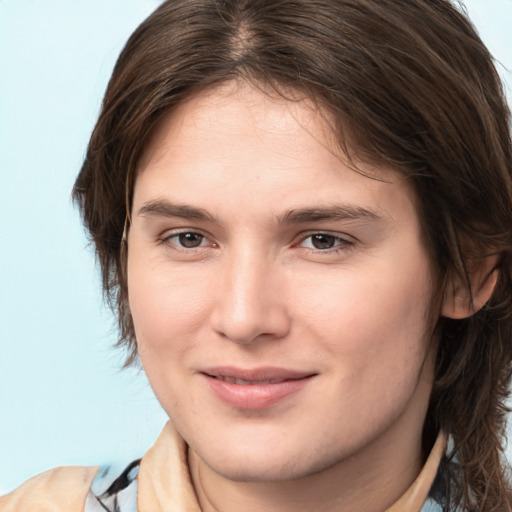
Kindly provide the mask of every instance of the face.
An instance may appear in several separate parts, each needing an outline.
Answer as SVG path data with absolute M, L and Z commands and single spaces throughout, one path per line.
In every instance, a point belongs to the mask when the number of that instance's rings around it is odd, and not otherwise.
M 371 179 L 351 170 L 328 146 L 323 120 L 307 100 L 290 102 L 267 95 L 247 84 L 233 83 L 197 95 L 174 111 L 158 128 L 141 162 L 135 188 L 128 244 L 128 277 L 129 299 L 141 360 L 156 395 L 191 449 L 216 472 L 233 479 L 288 479 L 307 475 L 375 450 L 382 445 L 412 437 L 418 442 L 433 379 L 426 316 L 432 293 L 430 266 L 411 191 L 395 172 L 360 167 L 386 181 Z

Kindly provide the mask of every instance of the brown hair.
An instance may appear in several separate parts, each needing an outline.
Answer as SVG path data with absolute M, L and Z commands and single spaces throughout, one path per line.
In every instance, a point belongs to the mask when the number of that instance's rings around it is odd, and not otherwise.
M 131 199 L 138 160 L 156 124 L 175 106 L 195 92 L 237 77 L 272 86 L 281 93 L 290 87 L 314 98 L 337 120 L 337 137 L 361 161 L 383 164 L 401 171 L 413 183 L 417 196 L 418 210 L 442 286 L 457 277 L 472 293 L 467 267 L 489 254 L 497 255 L 498 281 L 490 303 L 470 317 L 462 320 L 435 319 L 440 337 L 435 380 L 424 437 L 441 428 L 452 436 L 458 472 L 450 475 L 451 463 L 444 464 L 449 496 L 445 511 L 458 504 L 471 511 L 512 510 L 502 447 L 512 354 L 512 162 L 509 115 L 502 88 L 491 56 L 468 19 L 447 0 L 174 0 L 163 3 L 131 36 L 115 67 L 74 193 L 95 246 L 101 266 L 105 293 L 118 315 L 122 343 L 130 349 L 127 365 L 136 358 L 136 342 L 127 300 L 122 234 Z

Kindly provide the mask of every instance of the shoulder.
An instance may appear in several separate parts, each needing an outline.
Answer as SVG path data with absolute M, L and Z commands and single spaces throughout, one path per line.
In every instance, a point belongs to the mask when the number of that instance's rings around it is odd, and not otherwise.
M 85 501 L 92 482 L 98 471 L 99 467 L 88 467 L 70 466 L 68 467 L 59 467 L 40 474 L 30 479 L 11 493 L 0 498 L 0 512 L 83 512 Z

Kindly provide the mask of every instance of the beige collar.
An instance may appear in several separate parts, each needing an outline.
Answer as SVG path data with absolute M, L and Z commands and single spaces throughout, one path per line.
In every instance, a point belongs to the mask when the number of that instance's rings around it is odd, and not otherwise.
M 444 433 L 440 432 L 430 453 L 428 458 L 419 475 L 408 489 L 398 500 L 395 504 L 388 508 L 386 512 L 419 512 L 427 498 L 428 494 L 438 470 L 442 458 L 446 450 L 446 439 Z
M 138 511 L 143 512 L 201 512 L 190 476 L 187 459 L 187 445 L 169 421 L 153 447 L 146 453 L 141 462 L 138 480 Z M 428 458 L 421 472 L 411 486 L 394 505 L 388 508 L 386 512 L 419 512 L 425 501 L 436 474 L 440 462 L 446 448 L 445 436 L 440 433 Z

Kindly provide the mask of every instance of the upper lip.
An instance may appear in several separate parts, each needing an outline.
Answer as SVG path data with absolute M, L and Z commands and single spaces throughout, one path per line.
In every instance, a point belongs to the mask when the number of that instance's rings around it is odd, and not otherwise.
M 274 367 L 263 367 L 248 369 L 224 366 L 222 367 L 213 367 L 202 369 L 200 372 L 214 378 L 233 381 L 237 380 L 249 382 L 263 382 L 267 383 L 280 382 L 287 380 L 299 379 L 313 376 L 317 373 L 310 371 L 304 371 Z

